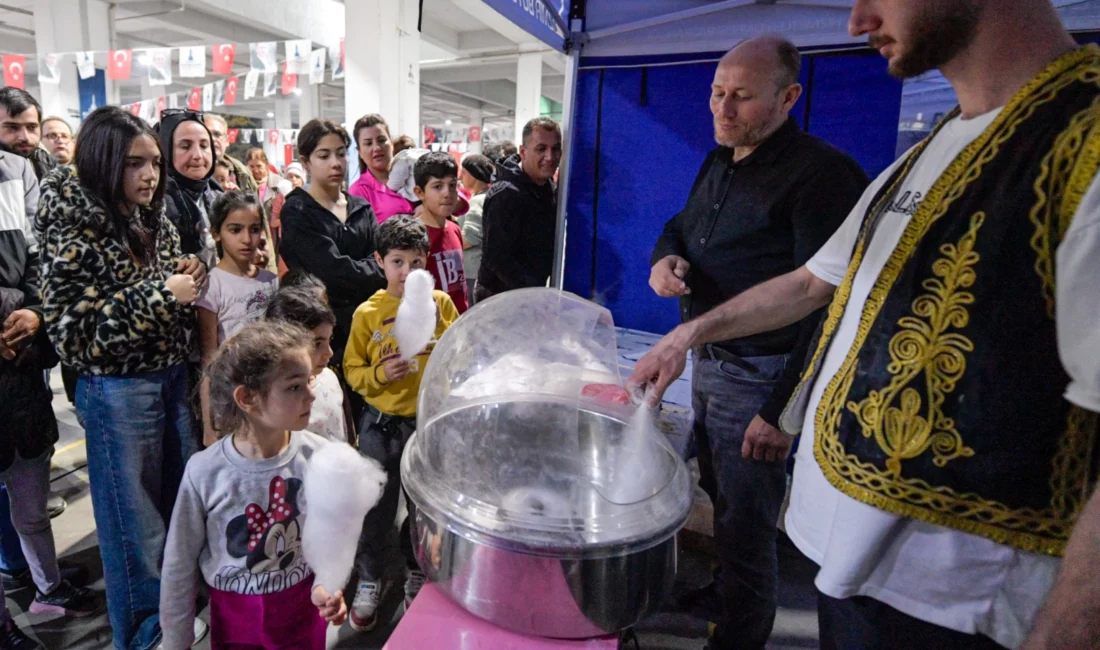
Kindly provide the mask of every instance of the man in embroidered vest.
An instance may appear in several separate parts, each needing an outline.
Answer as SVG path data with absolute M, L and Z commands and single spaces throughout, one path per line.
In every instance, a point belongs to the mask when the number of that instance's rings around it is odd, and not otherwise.
M 685 353 L 693 345 L 748 335 L 794 322 L 824 304 L 830 305 L 799 386 L 780 419 L 785 432 L 802 434 L 785 526 L 796 546 L 822 567 L 816 579 L 822 649 L 1019 648 L 1055 579 L 1071 530 L 1095 483 L 1100 380 L 1100 184 L 1094 181 L 1100 161 L 1100 49 L 1076 46 L 1049 0 L 857 0 L 849 20 L 852 35 L 866 35 L 898 77 L 913 77 L 937 67 L 953 86 L 961 103 L 930 136 L 874 181 L 838 232 L 803 268 L 757 286 L 672 332 L 639 363 L 630 383 L 654 382 L 660 391 L 682 371 Z

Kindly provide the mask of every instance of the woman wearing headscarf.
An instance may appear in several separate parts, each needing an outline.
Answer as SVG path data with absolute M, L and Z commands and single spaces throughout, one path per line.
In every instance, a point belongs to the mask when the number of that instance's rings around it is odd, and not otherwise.
M 218 263 L 216 246 L 210 230 L 210 218 L 213 203 L 221 190 L 212 180 L 214 173 L 214 153 L 211 136 L 199 112 L 185 110 L 181 111 L 165 111 L 158 128 L 160 143 L 167 169 L 165 204 L 169 220 L 175 225 L 180 237 L 182 253 L 197 255 L 209 269 Z
M 460 180 L 462 185 L 470 194 L 469 211 L 459 219 L 464 245 L 464 269 L 468 286 L 468 293 L 473 304 L 474 290 L 482 256 L 482 216 L 487 192 L 493 180 L 495 168 L 493 163 L 485 156 L 478 154 L 470 154 L 463 158 L 460 170 Z

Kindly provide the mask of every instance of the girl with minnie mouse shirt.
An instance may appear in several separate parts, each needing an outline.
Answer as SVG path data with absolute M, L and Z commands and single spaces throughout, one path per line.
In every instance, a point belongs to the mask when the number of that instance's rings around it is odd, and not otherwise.
M 165 650 L 184 650 L 192 645 L 195 605 L 200 575 L 210 588 L 211 648 L 232 648 L 324 650 L 327 624 L 341 625 L 347 613 L 342 593 L 328 594 L 320 585 L 313 587 L 313 573 L 303 558 L 301 541 L 307 508 L 302 498 L 302 481 L 310 456 L 327 441 L 303 429 L 307 425 L 314 397 L 310 389 L 312 335 L 298 326 L 281 322 L 261 322 L 248 326 L 223 344 L 206 370 L 212 416 L 223 438 L 188 461 L 169 528 L 161 581 L 160 620 Z

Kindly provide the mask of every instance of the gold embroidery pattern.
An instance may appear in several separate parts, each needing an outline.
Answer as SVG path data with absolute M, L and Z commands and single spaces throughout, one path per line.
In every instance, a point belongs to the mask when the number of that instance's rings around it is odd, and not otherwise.
M 855 374 L 856 359 L 892 285 L 930 227 L 942 217 L 1014 134 L 1040 107 L 1054 101 L 1061 90 L 1078 81 L 1100 87 L 1100 48 L 1088 45 L 1062 56 L 1017 93 L 992 124 L 949 165 L 929 190 L 907 226 L 869 294 L 858 325 L 856 337 L 839 370 L 827 384 L 814 418 L 815 428 L 814 455 L 828 482 L 852 498 L 889 512 L 972 533 L 1025 550 L 1061 556 L 1074 520 L 1049 507 L 1041 510 L 1014 508 L 976 495 L 893 475 L 846 452 L 838 437 L 838 427 Z M 844 312 L 866 242 L 860 240 L 847 273 L 830 306 L 823 332 L 810 367 L 814 367 L 827 348 Z M 1076 486 L 1083 480 L 1080 474 L 1056 476 L 1052 479 L 1057 485 Z M 1066 470 L 1070 464 L 1054 466 L 1055 473 Z M 945 123 L 958 114 L 958 108 L 943 119 Z
M 1036 254 L 1035 268 L 1040 278 L 1049 317 L 1055 318 L 1055 282 L 1053 250 L 1063 237 L 1100 164 L 1100 140 L 1095 133 L 1100 115 L 1100 97 L 1096 97 L 1091 106 L 1073 117 L 1068 127 L 1056 140 L 1052 150 L 1041 160 L 1041 172 L 1034 185 L 1037 201 L 1028 215 L 1036 229 L 1030 243 Z M 1062 197 L 1061 204 L 1057 206 L 1049 197 Z
M 974 451 L 965 445 L 952 419 L 942 414 L 942 405 L 966 370 L 966 354 L 974 349 L 972 340 L 949 329 L 964 329 L 970 320 L 966 306 L 974 302 L 974 295 L 966 290 L 976 281 L 975 266 L 980 258 L 974 249 L 978 231 L 986 218 L 983 212 L 971 217 L 970 228 L 957 245 L 945 244 L 939 249 L 944 256 L 931 266 L 935 277 L 924 280 L 922 286 L 928 293 L 915 299 L 912 305 L 914 316 L 903 316 L 898 323 L 900 331 L 892 337 L 889 346 L 891 361 L 887 368 L 892 377 L 890 384 L 882 391 L 873 390 L 859 403 L 849 402 L 846 407 L 855 414 L 865 437 L 873 437 L 887 457 L 886 467 L 891 478 L 900 478 L 902 461 L 915 458 L 932 449 L 936 466 L 942 467 L 955 458 L 972 456 Z M 927 418 L 922 415 L 922 392 L 926 392 L 929 397 Z M 909 386 L 922 374 L 926 385 L 924 391 Z

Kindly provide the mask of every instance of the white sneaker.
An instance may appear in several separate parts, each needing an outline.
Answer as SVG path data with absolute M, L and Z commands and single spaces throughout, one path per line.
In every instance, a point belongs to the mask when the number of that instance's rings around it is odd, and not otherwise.
M 422 571 L 405 568 L 405 583 L 404 587 L 405 597 L 404 603 L 406 612 L 413 601 L 427 580 L 426 576 Z
M 201 619 L 196 617 L 194 620 L 193 629 L 195 640 L 192 647 L 196 646 L 205 639 L 209 631 L 209 625 Z
M 376 627 L 378 620 L 378 609 L 382 594 L 382 581 L 359 581 L 349 617 L 349 623 L 354 630 L 362 632 L 372 631 Z

